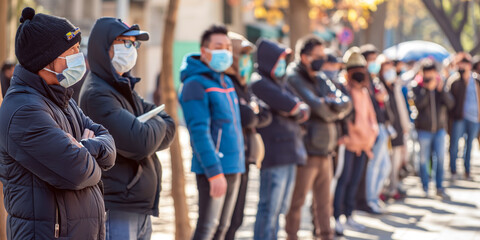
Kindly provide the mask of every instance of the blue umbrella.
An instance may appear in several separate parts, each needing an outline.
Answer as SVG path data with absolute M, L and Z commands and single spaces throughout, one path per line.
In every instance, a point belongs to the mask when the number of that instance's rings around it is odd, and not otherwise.
M 432 42 L 419 40 L 403 42 L 389 48 L 385 49 L 383 53 L 389 58 L 399 60 L 406 62 L 411 61 L 416 61 L 420 60 L 424 58 L 432 58 L 439 62 L 441 62 L 446 58 L 450 56 L 450 53 L 442 46 L 438 44 Z

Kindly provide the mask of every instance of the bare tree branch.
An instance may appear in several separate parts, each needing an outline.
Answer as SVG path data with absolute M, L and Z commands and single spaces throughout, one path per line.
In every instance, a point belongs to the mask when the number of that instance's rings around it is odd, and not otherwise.
M 460 35 L 462 32 L 468 20 L 469 14 L 469 2 L 467 1 L 463 1 L 463 17 L 456 31 L 456 34 Z
M 453 6 L 449 14 L 449 19 L 453 19 L 453 18 L 459 10 L 462 2 L 457 0 L 453 0 L 455 1 L 449 1 L 452 3 L 449 5 Z

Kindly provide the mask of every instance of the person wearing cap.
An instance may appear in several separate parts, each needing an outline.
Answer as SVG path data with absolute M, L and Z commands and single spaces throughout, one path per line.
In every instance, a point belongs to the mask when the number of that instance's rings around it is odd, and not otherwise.
M 255 51 L 256 47 L 241 35 L 230 31 L 228 35 L 232 42 L 233 65 L 224 72 L 232 79 L 239 101 L 240 115 L 245 148 L 245 172 L 241 176 L 240 186 L 238 195 L 230 226 L 225 237 L 226 240 L 234 240 L 236 231 L 240 228 L 243 222 L 246 199 L 249 170 L 250 165 L 255 165 L 261 160 L 263 160 L 264 152 L 264 145 L 261 137 L 255 129 L 265 127 L 271 123 L 272 117 L 270 112 L 265 105 L 256 98 L 251 91 L 249 84 L 250 76 L 253 69 L 253 62 L 251 58 L 251 53 Z
M 447 111 L 452 109 L 455 104 L 455 100 L 452 94 L 447 91 L 433 60 L 425 59 L 421 62 L 422 66 L 422 82 L 412 90 L 414 94 L 414 103 L 417 110 L 418 114 L 415 120 L 415 127 L 418 133 L 418 140 L 420 147 L 420 151 L 419 156 L 420 160 L 420 169 L 419 173 L 423 187 L 425 197 L 429 196 L 428 190 L 429 190 L 430 175 L 427 166 L 432 158 L 432 173 L 435 172 L 435 177 L 437 196 L 446 200 L 450 199 L 444 190 L 443 183 L 444 164 L 445 152 L 445 137 L 446 133 L 445 129 L 447 124 Z M 436 157 L 431 158 L 434 154 Z
M 186 124 L 190 134 L 190 141 L 193 150 L 192 163 L 192 170 L 196 175 L 198 194 L 198 205 L 199 213 L 196 228 L 193 236 L 194 240 L 224 239 L 230 224 L 237 199 L 241 178 L 241 174 L 245 172 L 245 152 L 240 113 L 239 101 L 232 80 L 224 73 L 233 64 L 232 49 L 232 42 L 228 36 L 228 31 L 224 25 L 213 25 L 204 31 L 201 37 L 201 54 L 192 53 L 186 56 L 181 69 L 181 80 L 183 84 L 180 91 L 179 100 L 183 110 Z
M 137 117 L 154 109 L 156 106 L 143 100 L 133 88 L 141 80 L 132 76 L 130 70 L 135 66 L 139 41 L 145 41 L 149 39 L 149 33 L 140 30 L 138 25 L 129 26 L 120 19 L 105 17 L 97 20 L 92 28 L 88 44 L 88 59 L 90 67 L 90 71 L 81 89 L 80 98 L 80 105 L 84 112 L 96 121 L 103 124 L 111 133 L 116 143 L 117 154 L 115 166 L 101 176 L 105 186 L 105 205 L 107 210 L 107 220 L 106 225 L 107 239 L 123 240 L 128 239 L 150 239 L 152 232 L 150 215 L 158 216 L 159 212 L 158 206 L 161 187 L 161 176 L 162 170 L 156 152 L 168 148 L 174 136 L 175 130 L 174 120 L 163 111 L 146 121 L 139 121 Z
M 322 41 L 314 35 L 308 35 L 296 43 L 296 61 L 290 64 L 287 69 L 287 80 L 294 92 L 311 108 L 311 117 L 302 125 L 306 131 L 303 141 L 308 155 L 306 166 L 297 166 L 296 180 L 290 209 L 286 217 L 286 231 L 290 240 L 298 240 L 297 233 L 300 227 L 301 209 L 310 190 L 312 190 L 315 203 L 315 214 L 318 225 L 316 229 L 321 230 L 315 235 L 324 240 L 334 239 L 330 224 L 332 201 L 330 191 L 333 169 L 331 155 L 335 150 L 338 141 L 337 136 L 336 121 L 340 120 L 350 113 L 352 106 L 349 97 L 336 88 L 332 82 L 321 70 L 327 58 Z
M 115 163 L 115 143 L 107 129 L 87 118 L 71 98 L 72 90 L 66 89 L 81 79 L 85 72 L 85 65 L 83 54 L 79 52 L 79 43 L 81 39 L 81 31 L 64 18 L 42 14 L 35 14 L 34 9 L 28 7 L 23 10 L 15 40 L 15 51 L 19 64 L 15 68 L 12 80 L 0 110 L 0 178 L 4 186 L 5 207 L 8 213 L 7 228 L 7 239 L 46 239 L 101 240 L 105 239 L 105 210 L 103 199 L 101 177 L 102 171 L 110 169 Z
M 458 179 L 457 170 L 458 147 L 460 138 L 465 137 L 465 150 L 461 156 L 464 160 L 464 178 L 471 181 L 470 170 L 470 164 L 472 145 L 474 139 L 478 136 L 480 117 L 480 77 L 476 72 L 472 71 L 472 58 L 469 53 L 461 52 L 455 56 L 455 64 L 457 68 L 457 73 L 453 74 L 448 80 L 450 92 L 454 97 L 455 101 L 455 105 L 450 111 L 449 116 L 452 121 L 450 146 L 449 150 L 450 156 L 450 171 L 452 180 Z
M 367 159 L 373 157 L 372 149 L 378 134 L 378 124 L 376 120 L 376 116 L 370 96 L 365 83 L 368 79 L 367 64 L 358 47 L 353 47 L 346 52 L 344 56 L 347 71 L 346 78 L 346 88 L 349 93 L 353 103 L 353 112 L 347 118 L 348 134 L 340 140 L 346 147 L 343 170 L 338 180 L 334 195 L 334 201 L 335 233 L 338 235 L 343 235 L 344 228 L 343 224 L 340 220 L 340 215 L 345 215 L 347 219 L 346 224 L 355 230 L 360 231 L 366 228 L 353 220 L 352 214 L 355 207 L 355 197 L 359 189 L 359 184 L 366 165 Z
M 325 49 L 326 59 L 324 63 L 321 68 L 321 72 L 325 74 L 328 79 L 334 83 L 338 83 L 339 79 L 339 74 L 341 67 L 341 61 L 335 54 L 333 50 L 329 49 Z
M 287 84 L 286 79 L 287 55 L 292 51 L 270 40 L 259 39 L 257 43 L 257 67 L 256 72 L 252 77 L 252 91 L 259 99 L 267 104 L 272 114 L 272 121 L 270 125 L 264 128 L 258 129 L 265 144 L 265 156 L 261 165 L 260 174 L 260 183 L 259 200 L 254 231 L 254 240 L 276 239 L 279 228 L 279 216 L 288 210 L 294 188 L 297 165 L 305 165 L 307 156 L 303 141 L 303 135 L 300 124 L 308 120 L 310 113 L 309 107 L 296 96 Z

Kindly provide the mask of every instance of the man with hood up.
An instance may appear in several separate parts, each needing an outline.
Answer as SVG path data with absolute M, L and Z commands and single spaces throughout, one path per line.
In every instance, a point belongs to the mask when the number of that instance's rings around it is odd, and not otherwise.
M 15 68 L 12 80 L 0 110 L 0 179 L 4 185 L 5 206 L 8 213 L 7 228 L 7 239 L 22 240 L 44 239 L 105 240 L 105 209 L 103 201 L 101 181 L 102 170 L 108 170 L 114 165 L 115 155 L 115 145 L 112 137 L 104 127 L 91 121 L 80 109 L 71 98 L 73 91 L 67 88 L 80 81 L 86 70 L 83 54 L 79 52 L 79 43 L 81 39 L 80 29 L 71 24 L 67 19 L 37 13 L 29 6 L 23 10 L 15 40 L 15 51 L 19 64 Z
M 181 79 L 183 83 L 179 98 L 184 113 L 185 119 L 190 135 L 193 152 L 192 165 L 192 170 L 196 175 L 198 194 L 199 214 L 193 240 L 199 240 L 224 239 L 230 224 L 236 201 L 240 184 L 240 174 L 245 172 L 245 165 L 244 146 L 241 121 L 237 95 L 231 79 L 224 73 L 232 64 L 232 43 L 228 36 L 228 31 L 224 26 L 214 25 L 202 33 L 201 42 L 201 54 L 186 55 L 181 71 Z
M 168 148 L 174 136 L 175 130 L 175 125 L 172 119 L 166 113 L 162 112 L 145 122 L 138 121 L 137 117 L 155 108 L 155 105 L 145 102 L 135 91 L 133 86 L 141 80 L 130 75 L 130 71 L 136 63 L 137 51 L 141 41 L 149 40 L 149 34 L 139 29 L 138 25 L 129 26 L 119 19 L 105 17 L 97 20 L 92 29 L 88 45 L 88 59 L 91 71 L 82 87 L 80 95 L 80 106 L 91 118 L 105 126 L 111 133 L 116 142 L 117 152 L 116 164 L 111 170 L 104 173 L 102 179 L 105 185 L 105 204 L 107 211 L 107 239 L 121 240 L 126 239 L 149 239 L 152 233 L 150 215 L 158 216 L 159 212 L 158 208 L 161 185 L 161 166 L 155 152 Z
M 260 39 L 257 44 L 257 74 L 252 77 L 252 90 L 257 97 L 268 105 L 272 114 L 272 121 L 270 125 L 258 130 L 261 135 L 265 145 L 265 156 L 261 166 L 260 181 L 260 196 L 254 232 L 254 240 L 277 239 L 280 213 L 285 213 L 290 202 L 295 182 L 296 166 L 305 164 L 307 156 L 304 144 L 300 124 L 308 120 L 310 111 L 308 105 L 299 100 L 287 86 L 285 79 L 286 67 L 286 57 L 292 50 L 279 46 L 276 42 Z

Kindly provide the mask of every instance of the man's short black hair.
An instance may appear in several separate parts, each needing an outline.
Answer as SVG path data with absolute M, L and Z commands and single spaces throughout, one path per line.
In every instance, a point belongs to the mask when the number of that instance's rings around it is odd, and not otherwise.
M 296 48 L 297 53 L 298 57 L 299 57 L 304 54 L 306 55 L 310 55 L 313 50 L 316 46 L 322 46 L 323 44 L 322 40 L 319 38 L 313 35 L 308 35 L 298 41 Z
M 367 59 L 369 55 L 374 54 L 378 54 L 379 52 L 377 48 L 372 44 L 365 44 L 360 47 L 361 54 L 363 55 L 365 59 Z
M 228 36 L 228 29 L 223 25 L 215 25 L 215 24 L 211 26 L 208 29 L 203 32 L 201 39 L 201 46 L 204 47 L 208 45 L 212 34 L 223 34 Z
M 423 72 L 434 70 L 436 71 L 437 69 L 434 61 L 430 59 L 427 59 L 423 60 L 422 64 L 422 68 Z
M 11 67 L 15 67 L 15 63 L 10 61 L 5 61 L 1 68 L 1 72 L 3 73 L 4 72 L 8 69 L 13 68 Z

